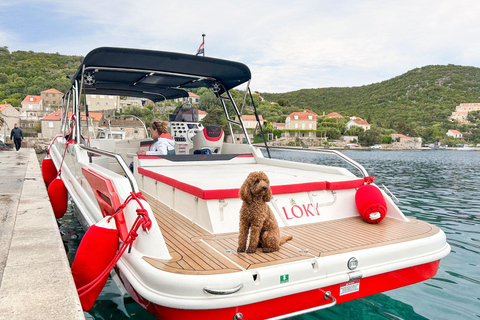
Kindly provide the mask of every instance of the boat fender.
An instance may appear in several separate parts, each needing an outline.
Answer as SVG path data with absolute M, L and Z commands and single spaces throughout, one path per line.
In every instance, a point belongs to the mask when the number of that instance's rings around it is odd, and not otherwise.
M 65 213 L 67 209 L 68 203 L 68 193 L 63 181 L 59 176 L 49 184 L 48 189 L 48 193 L 50 200 L 56 219 L 62 218 Z
M 105 217 L 96 224 L 92 225 L 85 234 L 79 246 L 73 263 L 71 269 L 74 280 L 77 290 L 94 281 L 97 277 L 101 275 L 115 257 L 119 244 L 119 235 L 115 224 L 115 220 L 109 217 Z M 81 304 L 84 311 L 90 310 L 93 306 L 98 296 L 105 285 L 109 275 L 108 271 L 104 276 L 94 283 L 93 288 L 89 289 L 82 294 L 79 295 Z
M 387 209 L 386 202 L 380 190 L 375 185 L 367 184 L 360 187 L 357 191 L 355 195 L 355 200 L 358 211 L 360 215 L 366 222 L 374 224 L 381 222 L 385 217 L 387 213 Z
M 58 173 L 52 159 L 48 156 L 42 160 L 42 176 L 44 180 L 46 186 L 48 189 L 48 187 L 52 181 L 56 178 Z

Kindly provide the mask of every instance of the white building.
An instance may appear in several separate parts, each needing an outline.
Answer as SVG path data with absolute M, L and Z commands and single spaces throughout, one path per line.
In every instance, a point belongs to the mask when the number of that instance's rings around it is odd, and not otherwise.
M 456 139 L 460 139 L 463 138 L 463 134 L 460 132 L 456 130 L 448 130 L 448 132 L 446 134 L 447 136 L 452 137 Z
M 119 96 L 103 95 L 91 95 L 87 94 L 86 99 L 89 111 L 113 110 L 116 110 L 120 105 L 120 100 Z

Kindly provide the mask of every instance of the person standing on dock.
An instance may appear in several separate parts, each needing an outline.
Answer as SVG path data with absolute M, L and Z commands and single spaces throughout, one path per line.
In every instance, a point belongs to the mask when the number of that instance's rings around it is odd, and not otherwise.
M 11 140 L 15 141 L 14 142 L 17 153 L 18 153 L 21 146 L 21 143 L 23 139 L 24 139 L 22 130 L 19 128 L 18 127 L 16 123 L 14 125 L 14 129 L 12 129 L 11 134 Z

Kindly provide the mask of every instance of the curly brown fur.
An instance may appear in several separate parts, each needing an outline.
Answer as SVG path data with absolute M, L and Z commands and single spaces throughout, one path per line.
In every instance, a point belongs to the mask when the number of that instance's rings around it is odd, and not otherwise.
M 269 180 L 264 172 L 251 172 L 240 189 L 239 195 L 243 202 L 240 212 L 240 223 L 238 243 L 238 252 L 255 253 L 259 243 L 265 253 L 278 251 L 281 245 L 287 241 L 292 239 L 292 236 L 288 236 L 280 237 L 280 233 L 279 228 L 273 213 L 266 202 L 270 201 L 271 197 L 271 192 Z M 247 239 L 250 230 L 250 236 L 249 245 L 247 250 Z

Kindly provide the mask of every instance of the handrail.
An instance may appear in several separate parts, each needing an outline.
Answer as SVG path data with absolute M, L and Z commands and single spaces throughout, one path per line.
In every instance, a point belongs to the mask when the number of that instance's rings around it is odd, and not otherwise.
M 110 131 L 112 130 L 111 127 L 111 119 L 117 118 L 132 117 L 141 122 L 142 126 L 143 126 L 146 133 L 146 136 L 149 137 L 149 133 L 146 127 L 144 122 L 138 117 L 134 115 L 117 115 L 109 117 L 105 120 L 108 120 L 108 127 Z
M 88 147 L 83 144 L 78 144 L 79 147 L 89 152 L 109 157 L 114 158 L 115 158 L 124 172 L 126 177 L 129 181 L 132 188 L 132 191 L 136 193 L 139 192 L 139 189 L 135 179 L 132 173 L 125 162 L 122 157 L 118 154 L 103 150 L 94 148 Z
M 205 287 L 203 290 L 206 294 L 207 293 L 215 295 L 227 295 L 235 293 L 239 291 L 243 288 L 243 284 L 239 284 L 239 285 L 233 288 L 229 289 L 214 289 Z
M 327 291 L 324 295 L 324 300 L 328 299 L 332 300 L 332 302 L 328 304 L 315 307 L 294 312 L 276 317 L 272 318 L 267 319 L 269 320 L 276 320 L 288 318 L 320 310 L 325 309 L 332 307 L 336 305 L 337 301 L 333 296 L 330 291 Z
M 269 149 L 276 149 L 292 151 L 313 152 L 329 154 L 333 154 L 340 158 L 351 165 L 356 168 L 362 173 L 363 177 L 368 177 L 369 175 L 366 169 L 360 164 L 354 160 L 347 156 L 335 150 L 323 149 L 311 149 L 291 147 L 277 146 L 268 146 Z M 265 146 L 261 145 L 254 145 L 255 147 L 260 148 L 265 148 Z

